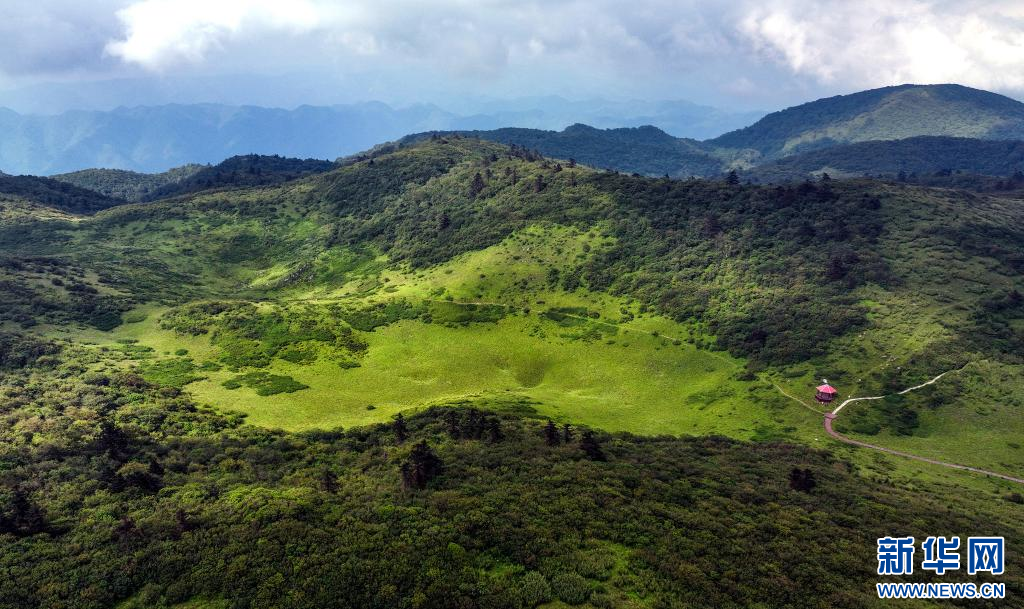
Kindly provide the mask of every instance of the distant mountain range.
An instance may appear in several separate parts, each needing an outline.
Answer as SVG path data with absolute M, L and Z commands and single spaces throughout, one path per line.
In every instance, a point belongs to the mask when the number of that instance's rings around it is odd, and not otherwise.
M 1009 175 L 1021 169 L 1021 145 L 1013 140 L 1024 140 L 1024 103 L 996 94 L 957 85 L 903 85 L 819 100 L 770 114 L 751 125 L 710 140 L 676 138 L 652 126 L 630 129 L 598 129 L 576 124 L 560 132 L 529 129 L 502 129 L 486 131 L 460 131 L 462 135 L 526 147 L 552 157 L 571 158 L 590 165 L 646 175 L 679 177 L 720 175 L 730 169 L 747 170 L 746 178 L 762 181 L 801 179 L 827 171 L 838 175 L 891 174 L 951 170 L 992 175 Z M 406 139 L 415 140 L 430 134 L 419 134 Z
M 1021 145 L 1014 142 L 1024 139 L 1024 104 L 1001 95 L 956 85 L 901 85 L 814 101 L 767 115 L 751 125 L 708 140 L 678 137 L 651 125 L 599 128 L 617 120 L 625 124 L 653 117 L 677 128 L 726 124 L 728 118 L 712 109 L 683 102 L 637 103 L 631 109 L 613 102 L 576 102 L 544 98 L 523 101 L 519 112 L 497 103 L 483 108 L 489 113 L 463 117 L 426 105 L 397 109 L 378 103 L 328 107 L 305 106 L 292 110 L 206 105 L 144 107 L 103 112 L 74 112 L 52 117 L 25 116 L 0 111 L 0 169 L 9 173 L 59 174 L 69 168 L 100 167 L 146 172 L 146 176 L 111 172 L 62 175 L 58 178 L 120 199 L 141 200 L 166 195 L 198 169 L 160 174 L 169 167 L 194 163 L 208 164 L 248 154 L 341 159 L 387 141 L 414 142 L 433 135 L 455 134 L 524 147 L 550 157 L 575 160 L 586 165 L 651 176 L 714 177 L 736 168 L 748 180 L 765 182 L 803 179 L 826 172 L 836 176 L 887 175 L 952 171 L 1006 177 L 1021 170 Z M 234 168 L 215 168 L 200 177 L 204 188 L 261 183 L 291 175 L 277 166 L 261 177 L 245 172 Z M 490 128 L 494 124 L 540 124 L 567 120 L 576 114 L 590 116 L 598 126 L 575 123 L 559 131 L 524 127 Z
M 104 168 L 156 173 L 191 163 L 216 163 L 231 156 L 251 154 L 276 154 L 301 158 L 335 158 L 362 151 L 378 143 L 429 130 L 488 130 L 510 126 L 559 129 L 577 122 L 587 122 L 600 127 L 627 127 L 654 124 L 677 136 L 710 137 L 748 123 L 763 113 L 730 113 L 686 102 L 611 102 L 600 100 L 574 102 L 555 97 L 476 104 L 484 111 L 458 115 L 429 104 L 398 108 L 377 102 L 331 106 L 302 106 L 292 110 L 215 104 L 144 106 L 106 111 L 74 111 L 52 116 L 27 115 L 0 108 L 0 169 L 10 174 L 50 175 L 94 168 Z

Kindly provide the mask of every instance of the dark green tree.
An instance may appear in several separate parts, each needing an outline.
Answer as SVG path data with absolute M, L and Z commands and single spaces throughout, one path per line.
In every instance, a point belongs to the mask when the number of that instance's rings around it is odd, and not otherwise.
M 470 198 L 476 198 L 483 190 L 485 186 L 485 183 L 481 174 L 477 172 L 474 177 L 470 187 Z
M 408 438 L 408 431 L 404 417 L 402 413 L 398 413 L 393 424 L 393 428 L 397 442 L 402 443 Z
M 606 457 L 598 442 L 591 431 L 585 431 L 582 435 L 580 443 L 580 448 L 586 455 L 588 459 L 595 461 L 605 461 Z
M 549 446 L 555 446 L 560 443 L 560 439 L 557 427 L 553 421 L 549 420 L 545 428 L 545 437 L 546 441 Z
M 488 420 L 487 426 L 490 442 L 495 443 L 501 442 L 504 438 L 504 434 L 501 428 L 500 420 L 491 416 Z
M 443 465 L 441 460 L 424 440 L 414 446 L 409 456 L 400 468 L 403 488 L 408 489 L 422 489 L 443 470 Z
M 809 469 L 793 468 L 789 475 L 789 485 L 791 489 L 803 492 L 808 493 L 816 487 L 816 481 L 812 471 Z

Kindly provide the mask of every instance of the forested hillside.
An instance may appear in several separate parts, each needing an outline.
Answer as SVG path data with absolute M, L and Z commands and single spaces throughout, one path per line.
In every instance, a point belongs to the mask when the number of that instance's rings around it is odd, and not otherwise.
M 930 175 L 940 177 L 963 173 L 1009 177 L 1020 173 L 1024 178 L 1024 142 L 1011 140 L 985 140 L 926 136 L 893 141 L 874 141 L 843 145 L 786 157 L 757 167 L 744 173 L 744 177 L 762 182 L 798 181 L 828 173 L 833 177 L 881 176 L 891 178 Z
M 204 168 L 200 165 L 190 164 L 160 173 L 150 174 L 114 169 L 90 169 L 52 176 L 53 179 L 98 192 L 105 195 L 133 202 L 138 202 L 160 188 L 183 181 Z
M 870 180 L 824 180 L 779 186 L 630 176 L 547 158 L 531 150 L 449 134 L 389 145 L 307 176 L 251 188 L 217 188 L 80 216 L 21 200 L 0 216 L 0 418 L 0 559 L 7 574 L 0 591 L 11 606 L 136 607 L 467 607 L 876 606 L 875 540 L 881 535 L 1001 534 L 1013 548 L 1022 543 L 1020 487 L 1013 482 L 842 444 L 824 432 L 812 389 L 825 376 L 848 394 L 891 396 L 849 406 L 835 424 L 842 433 L 886 447 L 1006 474 L 1024 469 L 1024 298 L 1024 207 L 1015 198 Z M 1007 594 L 1024 594 L 1018 553 L 1008 553 Z M 949 375 L 918 392 L 899 394 L 942 373 Z
M 88 214 L 124 203 L 126 201 L 108 195 L 53 179 L 33 176 L 13 176 L 0 173 L 0 194 L 22 198 L 73 213 Z
M 876 89 L 818 100 L 770 114 L 752 125 L 704 142 L 714 148 L 755 151 L 764 158 L 770 159 L 844 143 L 878 140 L 896 140 L 919 136 L 946 136 L 977 139 L 1016 140 L 1024 139 L 1024 104 L 1004 96 L 959 85 L 902 85 Z
M 201 168 L 180 179 L 168 182 L 143 196 L 141 200 L 150 201 L 161 198 L 220 188 L 236 188 L 277 184 L 299 178 L 306 175 L 325 172 L 335 167 L 332 162 L 313 159 L 299 159 L 287 158 L 276 155 L 245 155 L 232 157 L 216 165 Z
M 683 138 L 676 138 L 653 126 L 602 130 L 576 123 L 560 132 L 531 129 L 508 128 L 489 131 L 463 131 L 460 135 L 513 145 L 559 159 L 571 159 L 598 168 L 608 168 L 623 172 L 655 176 L 669 175 L 673 177 L 716 176 L 724 170 L 722 161 L 705 151 L 697 141 Z M 422 134 L 408 137 L 405 141 L 414 141 L 432 134 Z

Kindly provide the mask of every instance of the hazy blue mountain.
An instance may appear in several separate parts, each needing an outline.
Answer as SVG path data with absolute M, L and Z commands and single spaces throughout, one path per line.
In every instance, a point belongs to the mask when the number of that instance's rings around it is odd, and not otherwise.
M 489 130 L 506 127 L 560 129 L 582 121 L 602 128 L 656 125 L 675 135 L 702 137 L 718 134 L 754 119 L 760 114 L 733 114 L 685 102 L 610 102 L 599 100 L 577 102 L 551 97 L 476 104 L 463 108 L 467 114 L 449 112 L 436 106 L 421 104 L 398 109 L 378 102 L 330 106 L 301 106 L 292 110 L 211 104 L 122 107 L 107 111 L 72 111 L 54 115 L 31 115 L 0 108 L 0 169 L 9 173 L 45 175 L 67 173 L 94 167 L 154 173 L 191 163 L 215 163 L 232 156 L 250 154 L 274 154 L 302 158 L 337 158 L 410 134 L 433 130 Z
M 559 130 L 567 126 L 580 123 L 603 129 L 654 126 L 676 137 L 699 139 L 707 139 L 750 124 L 766 115 L 763 111 L 731 112 L 682 100 L 660 101 L 631 100 L 625 101 L 613 101 L 598 99 L 575 101 L 555 96 L 544 96 L 470 103 L 456 110 L 461 114 L 470 114 L 463 122 L 466 129 L 495 129 L 493 125 L 548 130 Z M 480 124 L 471 124 L 478 119 Z
M 0 112 L 0 168 L 9 173 L 53 174 L 97 167 L 148 172 L 158 172 L 190 163 L 217 163 L 228 157 L 247 154 L 279 154 L 291 157 L 330 158 L 368 148 L 377 143 L 426 129 L 458 127 L 453 116 L 434 107 L 423 105 L 396 110 L 379 102 L 351 106 L 319 107 L 305 106 L 292 110 L 212 105 L 174 105 L 117 109 L 109 112 L 69 112 L 55 116 L 20 115 L 10 111 Z

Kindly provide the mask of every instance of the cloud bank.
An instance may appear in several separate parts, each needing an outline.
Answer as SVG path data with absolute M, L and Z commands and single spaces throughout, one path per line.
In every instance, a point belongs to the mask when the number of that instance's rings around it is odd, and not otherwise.
M 1024 90 L 1024 4 L 1017 2 L 938 2 L 875 0 L 856 2 L 819 2 L 804 0 L 764 2 L 750 8 L 738 23 L 738 30 L 755 51 L 767 59 L 787 66 L 794 73 L 826 83 L 845 81 L 862 86 L 878 86 L 908 82 L 923 83 L 957 82 L 992 89 Z
M 690 0 L 411 0 L 98 0 L 85 7 L 77 0 L 40 0 L 32 3 L 4 3 L 0 8 L 0 79 L 36 75 L 108 73 L 149 74 L 162 79 L 223 72 L 258 74 L 320 70 L 338 74 L 390 74 L 389 84 L 406 82 L 410 91 L 424 85 L 462 87 L 483 94 L 494 90 L 492 83 L 504 82 L 504 91 L 575 93 L 583 83 L 619 96 L 707 90 L 721 97 L 769 97 L 778 91 L 838 93 L 891 84 L 953 82 L 1024 95 L 1024 4 L 1018 0 L 740 0 L 730 3 Z

